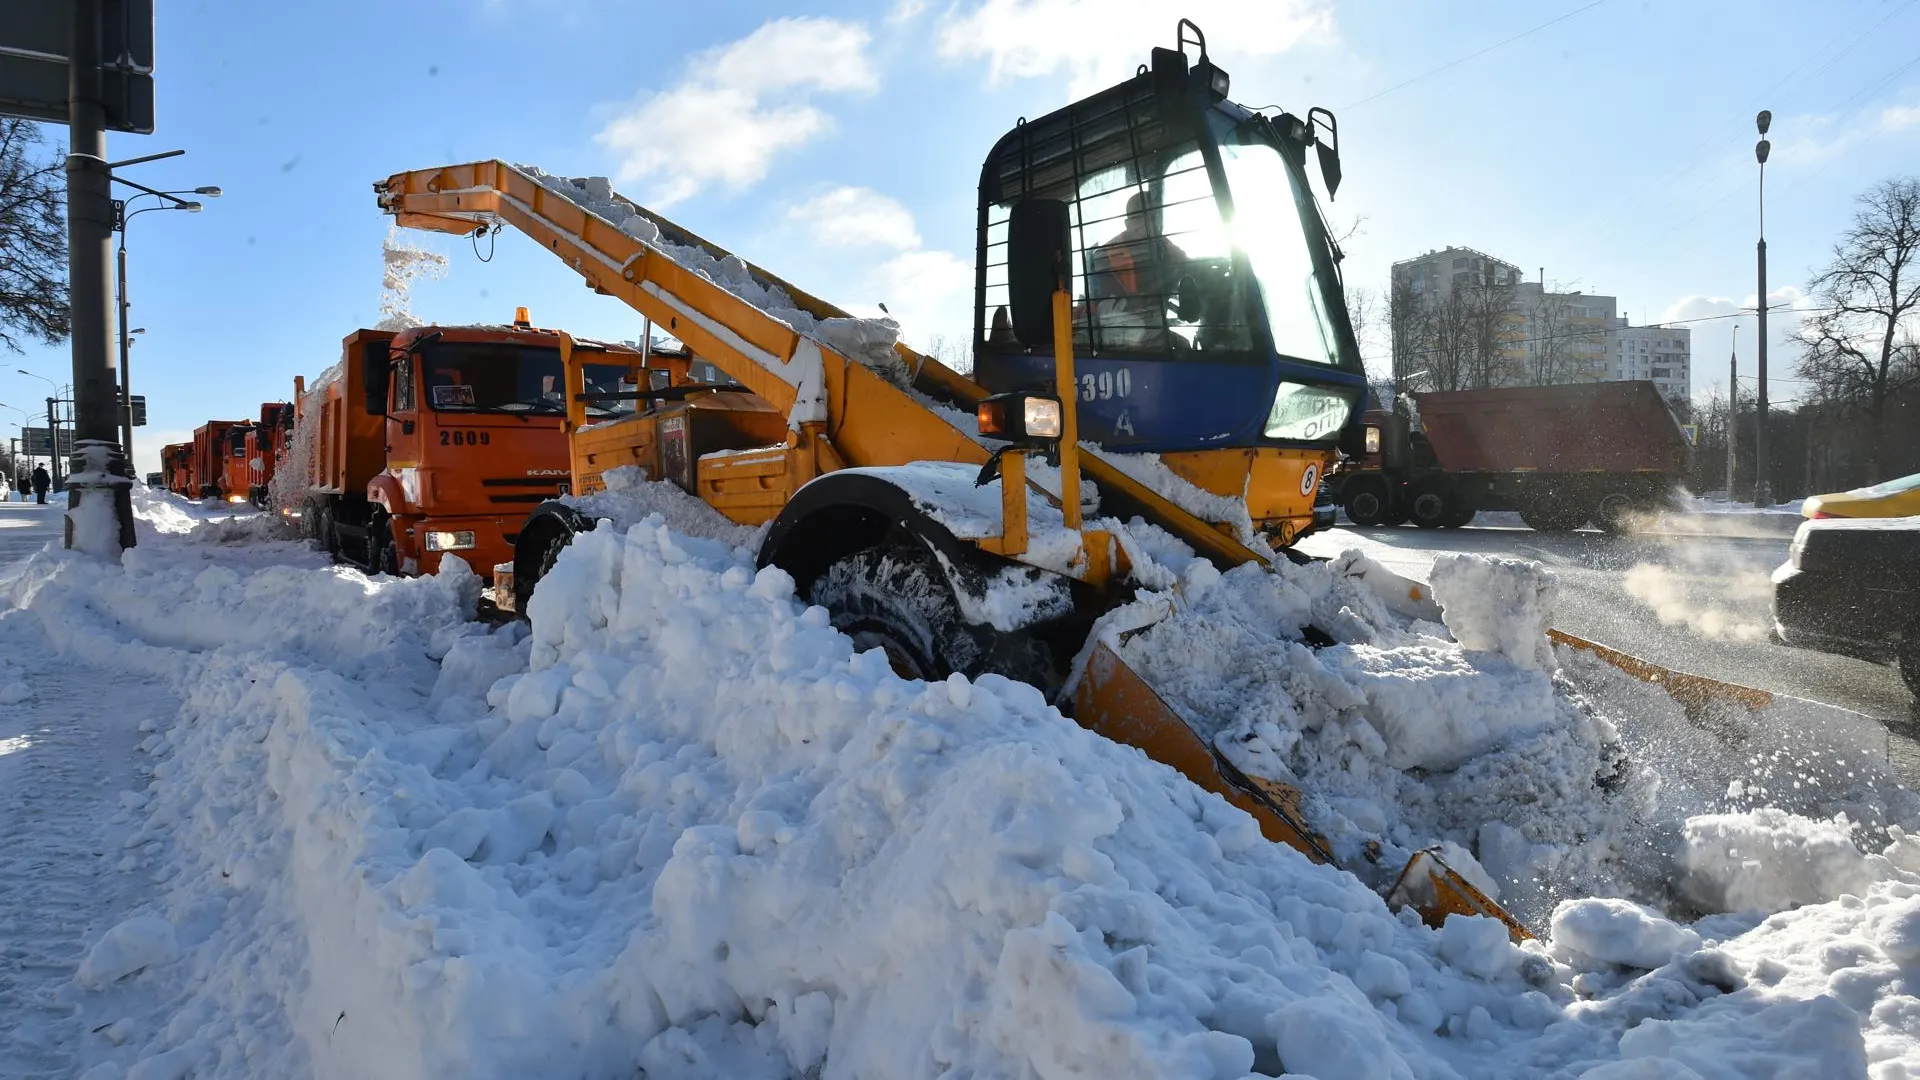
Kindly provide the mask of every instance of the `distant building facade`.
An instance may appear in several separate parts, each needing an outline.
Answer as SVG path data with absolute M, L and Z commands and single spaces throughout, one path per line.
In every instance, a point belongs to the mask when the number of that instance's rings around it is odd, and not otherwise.
M 1653 326 L 1633 327 L 1623 317 L 1618 319 L 1612 333 L 1613 351 L 1611 378 L 1618 380 L 1651 380 L 1669 402 L 1686 402 L 1691 395 L 1690 329 Z
M 1614 296 L 1582 292 L 1550 292 L 1539 282 L 1527 282 L 1517 265 L 1471 248 L 1456 246 L 1393 263 L 1390 304 L 1394 383 L 1402 389 L 1577 383 L 1637 379 L 1651 380 L 1670 401 L 1685 401 L 1691 394 L 1690 333 L 1683 329 L 1629 326 Z

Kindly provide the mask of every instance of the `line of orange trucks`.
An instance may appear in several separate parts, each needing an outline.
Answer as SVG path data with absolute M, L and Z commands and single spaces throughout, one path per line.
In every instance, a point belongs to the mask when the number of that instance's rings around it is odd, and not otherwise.
M 372 571 L 411 575 L 437 572 L 444 555 L 457 554 L 484 575 L 513 558 L 514 541 L 532 509 L 571 490 L 560 333 L 533 327 L 523 307 L 510 325 L 424 326 L 395 331 L 360 328 L 344 337 L 340 362 L 309 386 L 296 377 L 293 402 L 264 403 L 257 421 L 210 421 L 196 430 L 193 442 L 163 447 L 161 482 L 176 495 L 254 504 L 300 522 L 307 535 L 339 559 Z M 684 378 L 692 361 L 686 350 L 654 350 L 574 339 L 574 347 L 597 353 L 583 368 L 592 388 L 610 395 Z M 276 496 L 275 474 L 288 473 Z

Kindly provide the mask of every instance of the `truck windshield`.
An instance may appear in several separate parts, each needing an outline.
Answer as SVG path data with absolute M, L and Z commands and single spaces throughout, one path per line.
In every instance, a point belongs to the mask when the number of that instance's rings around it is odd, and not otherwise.
M 1242 122 L 1219 134 L 1219 148 L 1234 211 L 1228 230 L 1235 246 L 1245 253 L 1259 285 L 1277 353 L 1285 359 L 1337 366 L 1341 361 L 1338 334 L 1328 314 L 1328 290 L 1314 262 L 1310 238 L 1301 216 L 1313 209 L 1303 177 L 1266 138 L 1260 127 Z
M 565 408 L 563 371 L 558 348 L 481 342 L 437 342 L 422 351 L 427 405 L 436 411 L 564 414 Z M 586 364 L 584 373 L 588 393 L 618 391 L 628 370 L 621 364 Z M 590 404 L 589 414 L 610 415 L 606 408 Z

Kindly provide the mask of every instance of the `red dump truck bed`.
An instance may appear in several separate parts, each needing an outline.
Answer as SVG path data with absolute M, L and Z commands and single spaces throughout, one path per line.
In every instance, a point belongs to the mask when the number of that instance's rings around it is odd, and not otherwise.
M 1416 394 L 1421 424 L 1441 467 L 1449 472 L 1659 472 L 1678 475 L 1685 471 L 1689 446 L 1675 416 L 1650 381 L 1633 381 L 1533 387 L 1515 387 Z

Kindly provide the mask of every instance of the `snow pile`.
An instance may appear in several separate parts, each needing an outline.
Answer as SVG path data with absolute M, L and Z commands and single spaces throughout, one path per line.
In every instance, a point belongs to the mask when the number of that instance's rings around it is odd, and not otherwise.
M 1702 945 L 1699 933 L 1679 926 L 1652 909 L 1621 899 L 1592 898 L 1564 902 L 1554 912 L 1551 927 L 1551 939 L 1555 955 L 1582 968 L 1608 964 L 1651 970 L 1664 966 L 1677 956 L 1697 950 Z
M 171 962 L 178 958 L 180 951 L 175 927 L 164 919 L 151 915 L 139 915 L 114 925 L 95 942 L 79 965 L 75 977 L 82 986 L 99 989 L 146 968 Z
M 1829 822 L 1803 818 L 1771 806 L 1749 812 L 1695 816 L 1686 822 L 1681 890 L 1710 911 L 1775 911 L 1863 892 L 1881 876 L 1853 841 L 1853 829 L 1843 815 Z
M 548 190 L 560 195 L 661 254 L 795 330 L 847 358 L 868 367 L 903 389 L 911 384 L 908 372 L 895 347 L 899 339 L 899 326 L 894 320 L 841 317 L 818 318 L 799 307 L 781 287 L 758 277 L 743 259 L 733 255 L 718 255 L 698 244 L 679 244 L 666 239 L 654 215 L 614 192 L 607 177 L 564 178 L 529 165 L 516 166 Z
M 398 580 L 292 561 L 295 545 L 224 548 L 162 533 L 115 570 L 45 551 L 6 589 L 0 621 L 36 617 L 63 655 L 103 659 L 176 684 L 186 708 L 147 739 L 152 785 L 123 799 L 138 821 L 124 866 L 159 884 L 149 917 L 173 931 L 145 922 L 98 937 L 84 1007 L 89 1053 L 114 1075 L 275 1076 L 1012 1076 L 1335 1077 L 1862 1075 L 1870 1053 L 1884 1075 L 1919 1058 L 1906 988 L 1920 954 L 1910 843 L 1894 829 L 1884 873 L 1856 905 L 1828 902 L 1759 922 L 1723 916 L 1683 931 L 1638 908 L 1566 909 L 1567 949 L 1513 946 L 1497 922 L 1454 916 L 1438 932 L 1388 910 L 1362 881 L 1263 840 L 1251 820 L 1140 754 L 1085 733 L 1025 686 L 996 678 L 900 681 L 878 651 L 860 653 L 774 569 L 755 571 L 742 545 L 685 536 L 654 518 L 577 537 L 532 600 L 533 633 L 466 623 L 477 582 L 457 559 L 439 579 Z M 1287 738 L 1376 778 L 1382 674 L 1465 663 L 1517 703 L 1548 675 L 1493 651 L 1467 652 L 1384 608 L 1360 561 L 1279 569 L 1265 585 L 1189 563 L 1148 534 L 1129 542 L 1161 555 L 1164 589 L 1133 612 L 1206 609 L 1265 633 L 1260 700 L 1247 695 L 1245 717 L 1271 749 Z M 1377 812 L 1434 811 L 1468 798 L 1435 773 L 1426 802 L 1393 785 Z M 1504 728 L 1492 756 L 1535 759 L 1545 729 Z M 1465 677 L 1431 691 L 1430 707 L 1463 708 Z M 1286 637 L 1308 624 L 1338 643 L 1319 647 Z M 1189 640 L 1188 659 L 1207 660 L 1218 640 Z M 1121 645 L 1157 638 L 1176 614 Z
M 1433 563 L 1430 580 L 1436 601 L 1442 607 L 1447 628 L 1464 649 L 1496 653 L 1522 668 L 1551 670 L 1554 664 L 1551 646 L 1546 635 L 1558 590 L 1554 575 L 1536 562 L 1505 558 L 1465 555 L 1441 555 Z
M 1450 572 L 1450 584 L 1471 583 L 1479 589 L 1471 604 L 1455 593 L 1445 615 L 1457 632 L 1481 644 L 1514 648 L 1520 662 L 1496 649 L 1465 649 L 1446 638 L 1447 628 L 1395 615 L 1368 579 L 1374 564 L 1353 552 L 1323 566 L 1243 567 L 1221 574 L 1205 563 L 1189 564 L 1174 587 L 1147 593 L 1109 620 L 1108 641 L 1181 715 L 1244 771 L 1304 789 L 1308 819 L 1353 868 L 1373 866 L 1364 853 L 1371 842 L 1383 845 L 1382 874 L 1396 871 L 1415 850 L 1444 843 L 1449 861 L 1472 876 L 1484 866 L 1511 909 L 1537 922 L 1561 890 L 1621 889 L 1614 854 L 1635 840 L 1630 795 L 1609 793 L 1622 784 L 1614 727 L 1576 699 L 1559 693 L 1525 640 L 1498 636 L 1503 623 L 1539 626 L 1547 583 L 1531 565 L 1473 558 Z
M 617 466 L 602 473 L 604 489 L 590 494 L 570 496 L 562 500 L 590 521 L 602 522 L 621 532 L 657 513 L 673 532 L 722 541 L 734 549 L 756 550 L 763 528 L 736 525 L 703 500 L 689 494 L 671 481 L 650 481 L 643 466 Z

